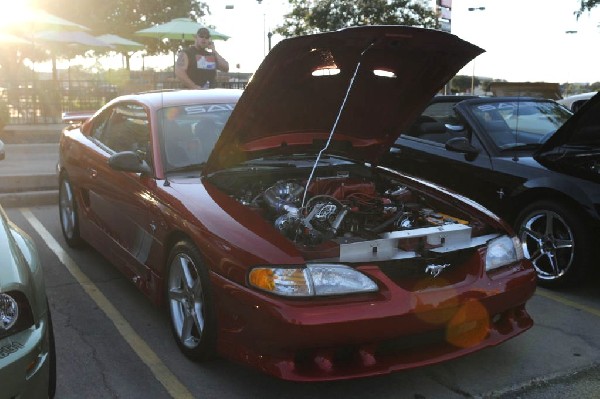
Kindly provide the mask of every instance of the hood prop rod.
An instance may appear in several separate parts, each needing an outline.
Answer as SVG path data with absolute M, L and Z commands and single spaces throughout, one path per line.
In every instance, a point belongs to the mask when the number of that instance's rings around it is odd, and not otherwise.
M 357 64 L 352 77 L 349 83 L 349 85 L 333 126 L 330 133 L 327 141 L 324 146 L 319 152 L 317 157 L 315 161 L 308 179 L 304 191 L 301 208 L 305 207 L 307 192 L 316 170 L 318 164 L 324 151 L 329 147 L 338 123 L 345 106 L 359 69 L 361 64 L 361 60 L 364 55 L 374 44 L 376 40 L 373 40 L 361 53 Z

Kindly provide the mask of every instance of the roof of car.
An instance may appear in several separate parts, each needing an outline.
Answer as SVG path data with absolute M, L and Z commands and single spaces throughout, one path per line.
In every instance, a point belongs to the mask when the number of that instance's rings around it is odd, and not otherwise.
M 169 90 L 145 92 L 125 95 L 116 98 L 112 101 L 138 101 L 152 108 L 157 109 L 167 106 L 173 106 L 197 103 L 200 97 L 203 103 L 236 103 L 243 91 L 239 89 L 208 89 L 206 90 Z

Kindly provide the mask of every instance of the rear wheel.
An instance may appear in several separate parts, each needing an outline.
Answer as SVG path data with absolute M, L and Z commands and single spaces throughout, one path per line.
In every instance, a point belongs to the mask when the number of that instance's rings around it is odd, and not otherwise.
M 568 285 L 581 279 L 586 271 L 586 253 L 591 253 L 590 242 L 585 225 L 581 217 L 566 206 L 552 201 L 539 201 L 531 205 L 522 211 L 517 218 L 515 229 L 519 232 L 519 236 L 522 242 L 525 256 L 532 262 L 537 274 L 540 285 L 554 288 Z
M 180 349 L 185 355 L 194 360 L 201 361 L 212 358 L 216 352 L 216 317 L 208 270 L 202 260 L 196 247 L 188 241 L 180 241 L 173 247 L 168 260 L 167 297 L 172 332 Z
M 61 229 L 66 242 L 71 247 L 79 247 L 84 243 L 80 236 L 79 223 L 78 208 L 74 194 L 73 188 L 67 175 L 63 172 L 60 176 L 59 187 L 59 210 Z

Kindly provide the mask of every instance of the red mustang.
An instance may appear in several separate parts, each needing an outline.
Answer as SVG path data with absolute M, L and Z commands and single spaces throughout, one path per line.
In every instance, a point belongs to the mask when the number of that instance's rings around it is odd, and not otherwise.
M 65 129 L 60 142 L 60 218 L 66 242 L 74 247 L 85 241 L 102 253 L 156 303 L 168 306 L 173 334 L 184 355 L 202 361 L 216 354 L 247 364 L 279 378 L 300 381 L 331 380 L 374 375 L 440 362 L 492 346 L 518 335 L 533 325 L 524 306 L 535 290 L 535 272 L 523 256 L 518 239 L 506 224 L 481 206 L 433 184 L 376 165 L 379 159 L 443 84 L 482 50 L 447 33 L 400 26 L 369 26 L 283 40 L 269 54 L 244 92 L 233 90 L 176 91 L 126 95 L 111 101 L 81 126 Z

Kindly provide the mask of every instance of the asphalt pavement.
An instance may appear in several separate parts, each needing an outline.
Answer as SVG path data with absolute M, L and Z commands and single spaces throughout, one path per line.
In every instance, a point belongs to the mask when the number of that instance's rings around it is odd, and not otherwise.
M 65 124 L 47 124 L 45 125 L 7 125 L 0 133 L 0 139 L 4 142 L 6 155 L 5 159 L 0 161 L 0 204 L 4 207 L 19 207 L 54 204 L 58 202 L 58 179 L 56 166 L 58 161 L 58 143 L 61 131 Z

